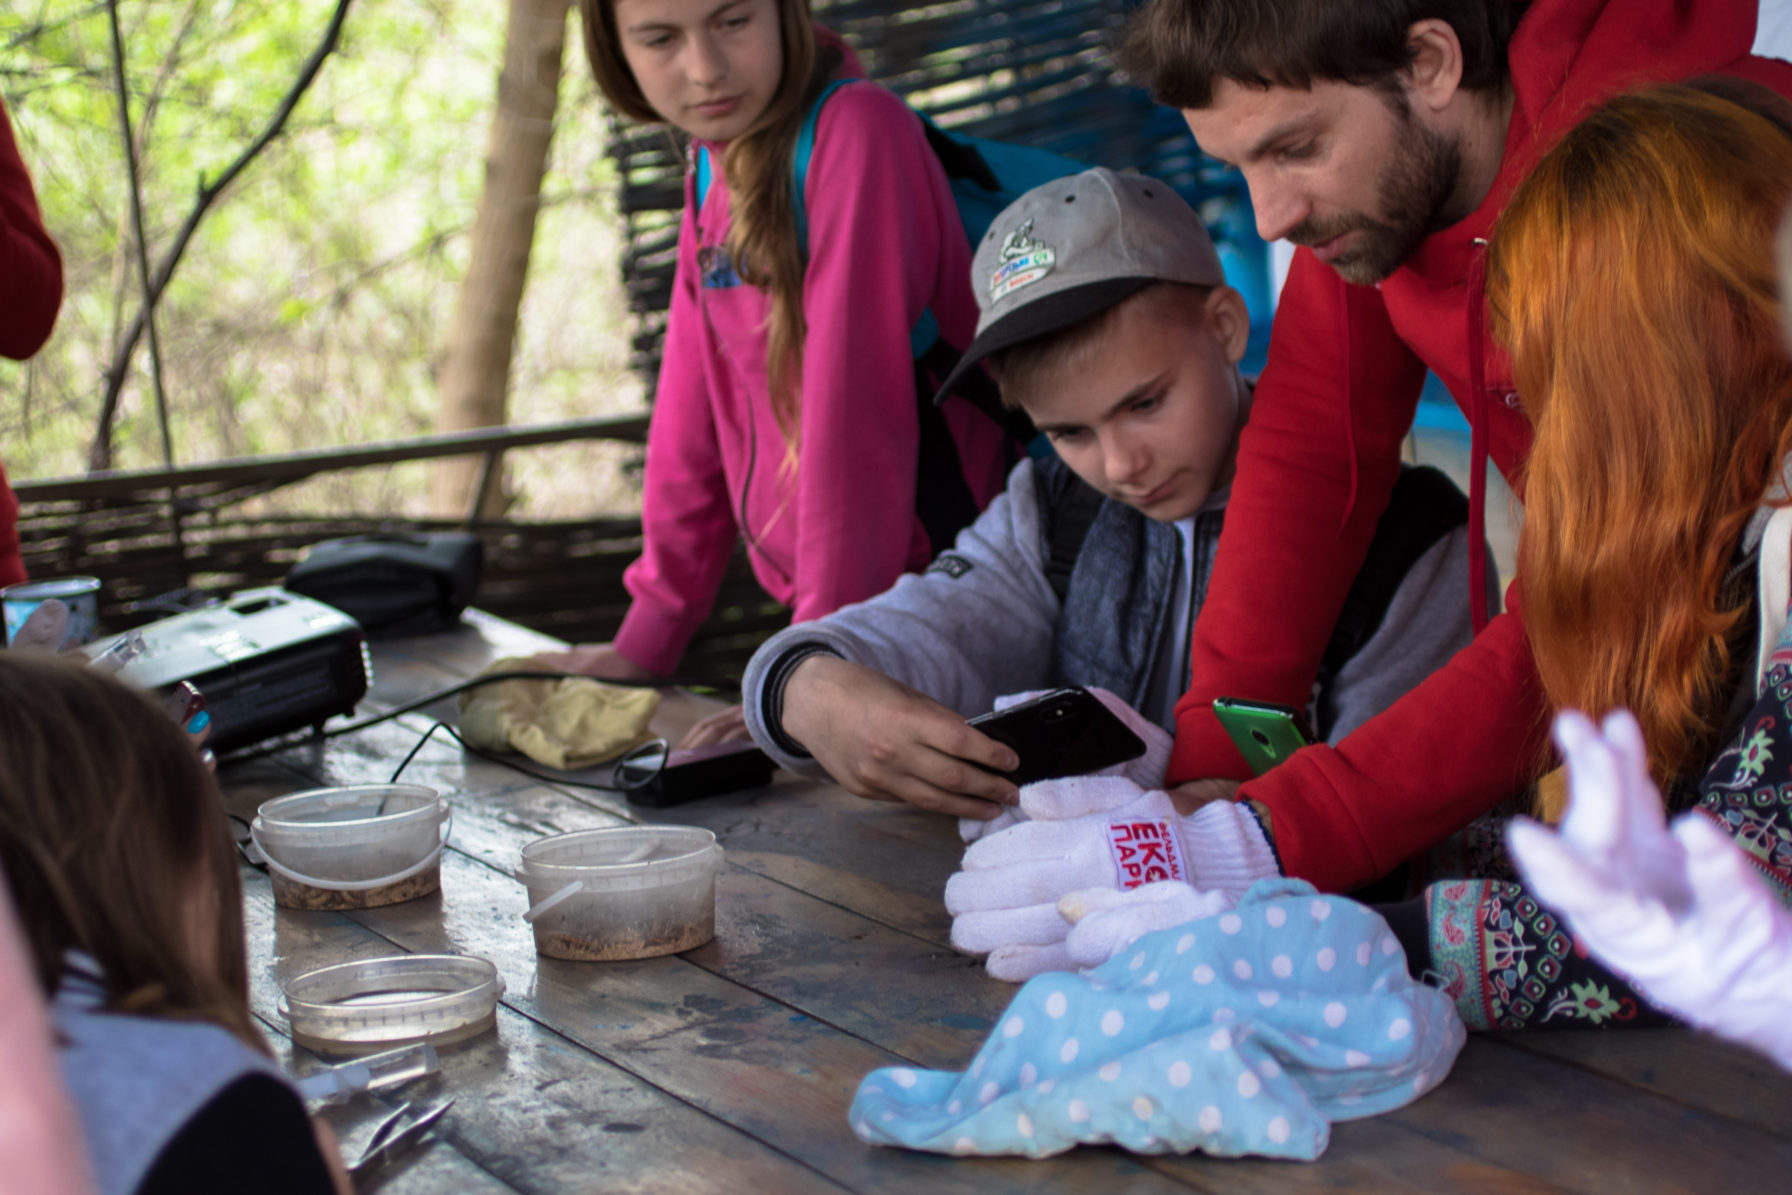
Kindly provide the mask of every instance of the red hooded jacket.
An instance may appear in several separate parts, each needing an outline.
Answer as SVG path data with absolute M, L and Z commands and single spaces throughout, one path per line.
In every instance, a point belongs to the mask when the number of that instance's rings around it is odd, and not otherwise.
M 1519 493 L 1532 430 L 1511 388 L 1508 362 L 1489 336 L 1484 310 L 1485 239 L 1516 185 L 1545 150 L 1595 103 L 1629 87 L 1717 72 L 1746 76 L 1792 97 L 1792 63 L 1751 57 L 1757 0 L 1534 0 L 1512 37 L 1508 59 L 1515 101 L 1499 175 L 1478 211 L 1430 237 L 1379 287 L 1350 286 L 1304 248 L 1295 255 L 1274 323 L 1268 361 L 1245 432 L 1213 578 L 1192 637 L 1192 686 L 1177 707 L 1177 736 L 1168 781 L 1251 775 L 1210 709 L 1214 698 L 1230 695 L 1304 708 L 1324 649 L 1389 496 L 1427 366 L 1447 385 L 1473 427 L 1472 476 L 1483 476 L 1488 455 Z M 1335 747 L 1312 747 L 1240 788 L 1238 797 L 1262 803 L 1285 871 L 1329 890 L 1345 890 L 1385 873 L 1529 783 L 1544 749 L 1548 714 L 1519 616 L 1497 615 L 1447 666 Z M 1471 491 L 1471 526 L 1480 534 L 1484 484 Z M 1465 600 L 1485 591 L 1479 561 Z
M 62 294 L 61 258 L 55 243 L 45 231 L 28 174 L 19 154 L 8 116 L 0 105 L 0 356 L 21 360 L 33 355 L 48 338 L 54 325 Z M 0 586 L 25 579 L 16 524 L 18 504 L 0 468 Z

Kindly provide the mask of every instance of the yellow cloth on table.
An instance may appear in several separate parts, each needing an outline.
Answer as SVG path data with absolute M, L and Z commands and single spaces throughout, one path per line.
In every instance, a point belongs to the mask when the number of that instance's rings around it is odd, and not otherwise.
M 460 730 L 469 745 L 482 749 L 519 752 L 539 763 L 561 770 L 581 770 L 612 759 L 652 737 L 647 728 L 660 703 L 660 692 L 651 688 L 621 687 L 586 677 L 555 680 L 508 680 L 474 688 L 460 694 Z M 483 674 L 540 669 L 527 659 L 513 658 L 496 661 Z

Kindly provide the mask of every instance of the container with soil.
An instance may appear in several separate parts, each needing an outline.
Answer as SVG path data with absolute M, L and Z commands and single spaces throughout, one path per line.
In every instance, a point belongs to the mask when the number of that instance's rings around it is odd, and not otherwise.
M 306 791 L 263 803 L 251 826 L 252 837 L 268 863 L 276 904 L 287 909 L 336 910 L 376 907 L 416 899 L 439 889 L 440 859 L 453 820 L 449 808 L 435 790 L 415 785 L 357 785 Z
M 518 877 L 528 889 L 531 908 L 526 918 L 532 922 L 538 953 L 547 957 L 586 961 L 636 959 L 681 952 L 701 945 L 714 937 L 715 877 L 724 855 L 712 832 L 696 827 L 636 826 L 575 832 L 541 839 L 523 848 Z

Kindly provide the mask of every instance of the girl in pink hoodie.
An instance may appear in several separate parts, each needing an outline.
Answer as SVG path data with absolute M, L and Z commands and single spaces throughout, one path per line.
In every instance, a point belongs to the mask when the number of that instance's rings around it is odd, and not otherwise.
M 867 81 L 838 89 L 820 109 L 805 190 L 806 236 L 790 203 L 792 147 L 815 99 L 832 80 L 863 75 L 850 49 L 811 21 L 807 0 L 580 0 L 587 47 L 601 89 L 615 109 L 635 119 L 670 123 L 708 156 L 710 183 L 698 196 L 695 170 L 688 174 L 672 301 L 647 451 L 642 555 L 624 575 L 633 602 L 614 641 L 543 658 L 592 675 L 626 678 L 669 674 L 709 611 L 738 534 L 745 539 L 758 581 L 802 622 L 879 593 L 947 545 L 931 543 L 915 509 L 922 434 L 909 332 L 930 311 L 948 345 L 969 343 L 977 314 L 969 283 L 969 249 L 946 179 L 913 112 L 895 95 Z M 959 466 L 977 510 L 1000 490 L 1003 466 L 1002 431 L 965 401 L 955 398 L 943 410 Z

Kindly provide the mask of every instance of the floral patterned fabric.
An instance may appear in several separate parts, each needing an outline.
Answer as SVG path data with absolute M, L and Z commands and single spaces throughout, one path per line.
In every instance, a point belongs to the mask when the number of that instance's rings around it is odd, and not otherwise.
M 1785 905 L 1792 905 L 1792 626 L 1792 621 L 1771 656 L 1758 702 L 1745 721 L 1735 743 L 1717 756 L 1701 783 L 1698 810 L 1734 838 Z
M 1472 877 L 1431 883 L 1422 897 L 1428 930 L 1429 969 L 1471 1030 L 1670 1024 L 1671 1018 L 1650 1008 L 1626 982 L 1590 957 L 1553 913 L 1527 894 L 1512 870 L 1503 848 L 1504 813 L 1475 822 L 1431 854 L 1427 862 L 1430 875 L 1454 873 Z M 1756 701 L 1725 748 L 1716 755 L 1698 785 L 1670 786 L 1667 799 L 1671 814 L 1694 808 L 1734 838 L 1785 905 L 1792 906 L 1792 624 L 1790 620 L 1769 658 Z M 1732 656 L 1748 661 L 1753 653 L 1732 643 Z
M 1430 933 L 1430 969 L 1437 984 L 1454 1000 L 1459 1014 L 1469 1029 L 1567 1028 L 1662 1025 L 1671 1019 L 1649 1007 L 1622 979 L 1589 956 L 1555 915 L 1529 895 L 1519 883 L 1485 879 L 1462 879 L 1431 885 L 1424 897 Z

